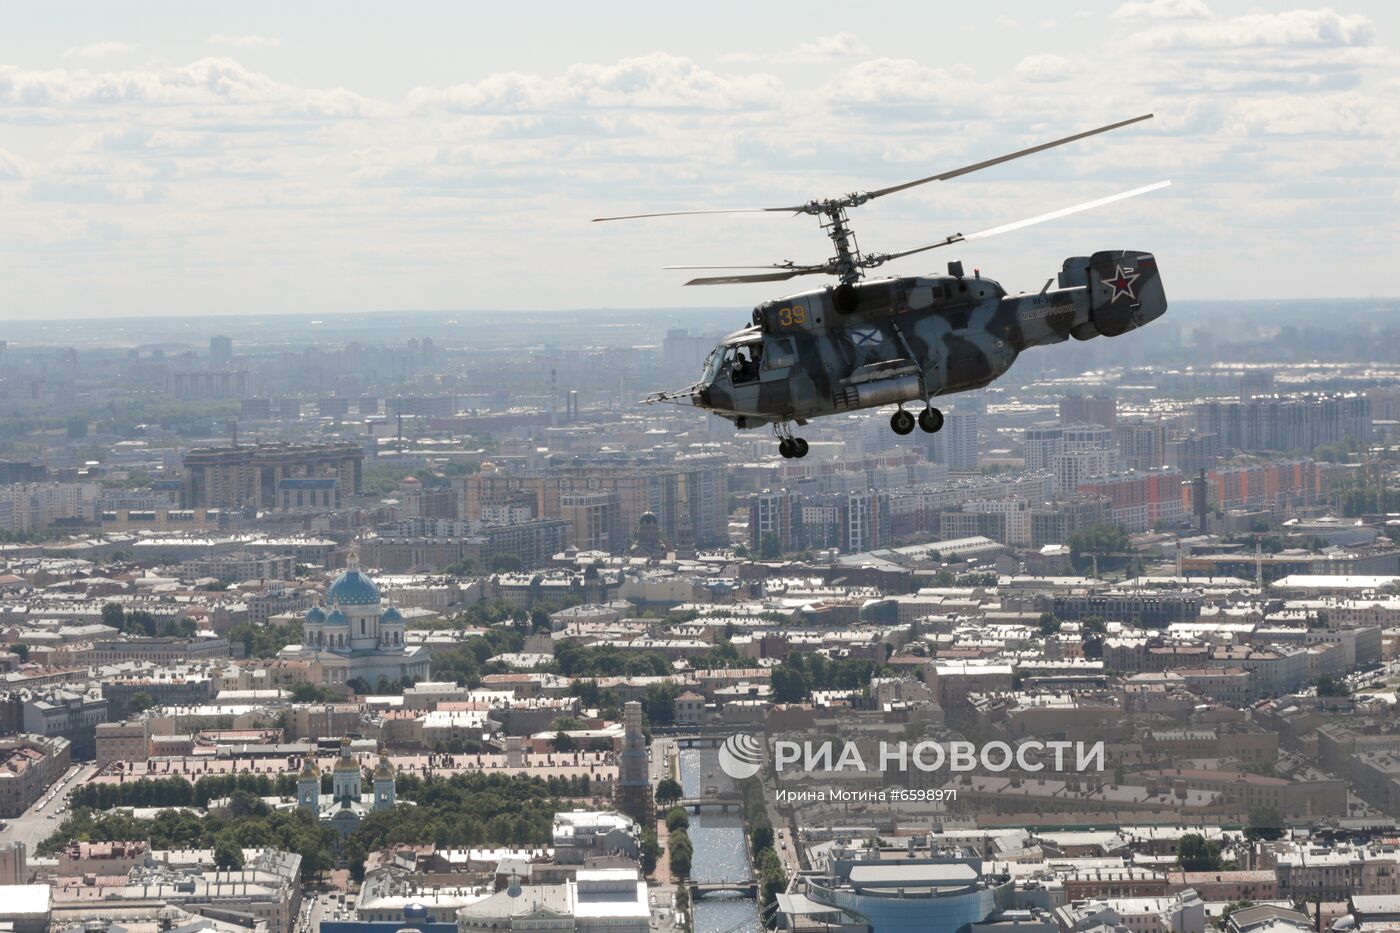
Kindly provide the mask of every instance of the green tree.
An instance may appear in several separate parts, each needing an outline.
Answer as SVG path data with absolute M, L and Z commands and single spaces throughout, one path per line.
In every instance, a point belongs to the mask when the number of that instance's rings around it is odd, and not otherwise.
M 246 622 L 238 623 L 229 629 L 227 636 L 230 641 L 243 643 L 245 658 L 265 658 L 274 657 L 286 645 L 300 643 L 303 637 L 303 625 L 299 619 L 284 626 Z
M 573 736 L 566 732 L 560 731 L 555 736 L 552 743 L 555 751 L 562 752 L 572 752 L 576 750 L 577 744 Z
M 491 568 L 492 572 L 517 572 L 521 570 L 523 565 L 520 556 L 513 554 L 498 554 L 491 559 Z
M 681 830 L 668 836 L 669 864 L 673 876 L 680 878 L 689 877 L 693 855 L 693 846 L 686 831 Z
M 760 558 L 764 560 L 774 560 L 782 557 L 782 547 L 781 542 L 776 534 L 770 532 L 764 534 L 760 541 Z
M 1351 689 L 1345 681 L 1336 679 L 1330 675 L 1324 674 L 1312 681 L 1319 697 L 1347 697 L 1351 695 Z
M 1104 523 L 1091 526 L 1071 534 L 1068 544 L 1071 551 L 1071 561 L 1077 572 L 1084 573 L 1091 569 L 1096 558 L 1099 571 L 1124 568 L 1131 556 L 1132 546 L 1128 534 L 1120 525 Z
M 234 840 L 231 835 L 222 835 L 215 840 L 214 851 L 214 860 L 217 867 L 226 870 L 235 870 L 242 869 L 244 865 L 244 860 L 241 848 Z
M 328 687 L 307 682 L 299 682 L 292 687 L 291 696 L 294 701 L 300 703 L 316 703 L 333 702 L 344 699 L 344 696 Z
M 786 889 L 787 879 L 780 860 L 773 848 L 769 847 L 762 850 L 755 860 L 756 875 L 760 890 L 760 901 L 765 906 L 773 902 L 778 894 Z
M 1284 830 L 1283 821 L 1277 809 L 1270 807 L 1258 807 L 1249 813 L 1247 825 L 1245 831 L 1246 837 L 1252 840 L 1275 840 L 1283 836 Z
M 645 689 L 642 701 L 642 707 L 648 723 L 654 726 L 664 726 L 674 724 L 674 701 L 680 690 L 673 684 L 650 684 Z
M 1222 870 L 1222 862 L 1219 844 L 1195 832 L 1183 836 L 1180 842 L 1178 852 L 1178 862 L 1184 872 L 1205 872 Z
M 673 833 L 679 830 L 688 830 L 690 823 L 688 815 L 683 807 L 674 806 L 667 811 L 665 819 L 668 831 Z
M 773 700 L 780 703 L 798 703 L 806 701 L 812 688 L 807 676 L 800 663 L 791 663 L 796 658 L 800 660 L 800 656 L 790 655 L 777 667 L 772 669 L 770 682 Z
M 128 707 L 129 711 L 132 715 L 136 715 L 154 707 L 157 704 L 151 694 L 145 691 L 136 691 L 131 696 L 128 702 Z
M 673 778 L 667 777 L 658 782 L 654 795 L 657 803 L 664 806 L 676 803 L 683 795 L 682 785 Z
M 644 874 L 649 875 L 655 871 L 661 850 L 655 829 L 648 828 L 642 832 L 641 853 L 641 864 Z
M 123 609 L 119 604 L 113 603 L 105 603 L 101 610 L 101 623 L 117 630 L 122 630 L 124 626 L 125 614 Z

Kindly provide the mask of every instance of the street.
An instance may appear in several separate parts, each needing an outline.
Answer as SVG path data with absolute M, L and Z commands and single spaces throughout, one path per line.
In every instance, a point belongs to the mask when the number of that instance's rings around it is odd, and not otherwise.
M 324 920 L 329 921 L 353 919 L 354 913 L 354 898 L 345 894 L 347 903 L 341 903 L 342 892 L 317 893 L 307 890 L 297 928 L 300 933 L 316 933 L 320 928 L 320 923 Z
M 30 855 L 34 854 L 41 842 L 56 831 L 65 816 L 69 797 L 73 790 L 83 784 L 97 769 L 96 763 L 88 762 L 71 766 L 61 778 L 48 788 L 23 815 L 8 820 L 5 829 L 0 831 L 0 843 L 23 841 Z

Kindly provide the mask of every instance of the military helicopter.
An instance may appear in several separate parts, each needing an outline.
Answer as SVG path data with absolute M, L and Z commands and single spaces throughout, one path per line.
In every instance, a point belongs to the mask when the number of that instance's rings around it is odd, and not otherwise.
M 945 420 L 931 399 L 985 386 L 1006 372 L 1023 349 L 1077 339 L 1121 335 L 1162 315 L 1168 306 L 1153 254 L 1134 250 L 1111 250 L 1068 258 L 1037 293 L 1012 295 L 976 270 L 968 277 L 959 261 L 948 262 L 948 275 L 864 279 L 864 271 L 916 253 L 1006 233 L 1168 187 L 1166 180 L 970 234 L 955 233 L 935 243 L 891 253 L 860 252 L 846 212 L 881 197 L 935 181 L 943 181 L 1150 119 L 1146 114 L 902 184 L 787 207 L 677 211 L 595 218 L 595 222 L 689 215 L 740 213 L 787 213 L 815 216 L 834 246 L 836 255 L 822 263 L 801 265 L 789 261 L 765 266 L 669 266 L 673 269 L 761 269 L 766 271 L 693 278 L 686 285 L 776 282 L 813 274 L 835 275 L 837 283 L 759 304 L 748 326 L 725 337 L 707 358 L 700 381 L 682 389 L 653 393 L 643 401 L 692 405 L 729 419 L 741 430 L 771 425 L 784 458 L 802 458 L 809 444 L 792 430 L 817 417 L 896 404 L 890 427 L 898 435 L 939 431 Z M 910 402 L 923 404 L 917 417 L 903 406 Z

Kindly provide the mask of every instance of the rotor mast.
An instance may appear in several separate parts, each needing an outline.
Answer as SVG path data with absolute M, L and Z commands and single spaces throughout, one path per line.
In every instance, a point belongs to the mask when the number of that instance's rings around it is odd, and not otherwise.
M 853 231 L 850 227 L 846 211 L 847 206 L 856 206 L 866 200 L 861 194 L 852 194 L 845 198 L 811 202 L 804 211 L 821 218 L 820 224 L 833 244 L 837 255 L 827 263 L 842 284 L 853 284 L 863 277 L 863 268 L 866 263 L 861 253 Z

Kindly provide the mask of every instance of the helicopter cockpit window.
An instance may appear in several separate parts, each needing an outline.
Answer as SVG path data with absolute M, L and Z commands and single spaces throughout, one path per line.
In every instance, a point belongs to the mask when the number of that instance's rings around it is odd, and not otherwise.
M 721 348 L 715 348 L 709 355 L 705 361 L 702 379 L 705 384 L 711 384 L 717 379 L 730 352 Z
M 790 338 L 781 338 L 768 341 L 766 353 L 764 355 L 764 370 L 771 370 L 782 369 L 789 367 L 795 363 L 796 357 L 793 342 Z
M 762 344 L 757 344 L 741 345 L 736 349 L 732 366 L 732 378 L 735 385 L 751 382 L 757 379 L 762 358 Z

